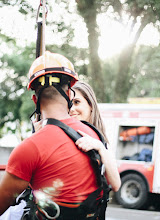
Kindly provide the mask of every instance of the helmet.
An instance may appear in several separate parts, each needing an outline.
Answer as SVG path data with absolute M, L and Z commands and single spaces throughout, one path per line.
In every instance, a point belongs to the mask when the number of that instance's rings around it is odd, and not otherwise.
M 48 51 L 47 50 L 44 54 L 36 59 L 31 66 L 30 70 L 29 71 L 29 78 L 28 89 L 30 89 L 30 88 L 34 90 L 35 89 L 33 84 L 33 81 L 41 76 L 45 76 L 46 75 L 55 73 L 68 75 L 69 76 L 71 77 L 71 87 L 73 86 L 78 79 L 78 75 L 75 72 L 73 64 L 65 57 L 62 55 L 56 53 L 52 53 Z

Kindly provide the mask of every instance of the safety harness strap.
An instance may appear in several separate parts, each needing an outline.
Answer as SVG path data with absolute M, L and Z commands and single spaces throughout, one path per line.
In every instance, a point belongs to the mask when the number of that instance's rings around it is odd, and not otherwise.
M 42 22 L 37 22 L 37 34 L 36 49 L 36 58 L 38 58 L 42 53 Z
M 105 146 L 107 150 L 107 144 L 104 138 L 97 128 L 93 125 L 86 121 L 82 120 L 80 121 L 85 124 L 90 127 L 90 128 L 96 132 L 100 139 L 103 144 L 105 145 Z
M 60 121 L 56 119 L 50 118 L 47 119 L 47 124 L 50 124 L 55 125 L 61 128 L 75 143 L 80 137 L 81 139 L 82 135 L 81 135 L 76 131 L 67 125 Z

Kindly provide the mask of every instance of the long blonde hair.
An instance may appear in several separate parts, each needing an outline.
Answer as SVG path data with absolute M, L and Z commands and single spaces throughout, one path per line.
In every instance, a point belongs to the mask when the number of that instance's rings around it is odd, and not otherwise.
M 78 90 L 86 100 L 91 107 L 92 108 L 90 120 L 89 122 L 92 124 L 101 132 L 105 139 L 108 144 L 108 138 L 107 140 L 105 128 L 103 122 L 98 108 L 97 101 L 95 94 L 93 90 L 89 84 L 85 82 L 81 82 L 79 81 L 72 87 L 74 91 L 75 90 Z

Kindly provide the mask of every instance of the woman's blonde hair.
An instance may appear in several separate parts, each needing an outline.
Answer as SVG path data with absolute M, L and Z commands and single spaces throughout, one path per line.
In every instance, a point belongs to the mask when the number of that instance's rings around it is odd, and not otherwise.
M 108 141 L 108 140 L 106 136 L 105 128 L 103 122 L 98 108 L 97 101 L 95 94 L 93 90 L 89 84 L 85 82 L 82 82 L 78 81 L 72 88 L 79 91 L 86 100 L 91 107 L 92 108 L 90 120 L 89 122 L 95 126 L 103 135 L 106 141 L 107 143 Z

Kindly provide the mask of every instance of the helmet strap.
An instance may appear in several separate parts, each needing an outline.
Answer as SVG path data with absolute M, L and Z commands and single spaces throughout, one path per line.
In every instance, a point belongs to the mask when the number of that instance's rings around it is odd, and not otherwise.
M 69 111 L 72 106 L 73 105 L 72 100 L 69 99 L 69 98 L 62 88 L 58 85 L 53 85 L 57 90 L 66 100 L 66 102 L 67 100 Z M 69 85 L 69 89 L 72 89 L 70 87 Z
M 73 97 L 70 101 L 71 103 L 71 107 L 69 108 L 69 112 L 73 104 L 73 100 L 74 100 L 76 94 L 74 90 L 70 87 L 69 86 L 70 89 L 73 93 Z
M 38 119 L 36 120 L 40 121 L 41 112 L 40 111 L 40 101 L 41 95 L 43 90 L 49 86 L 45 86 L 41 88 L 38 94 L 37 103 L 36 104 L 36 108 L 34 112 L 30 115 L 30 120 L 35 113 L 38 115 Z

